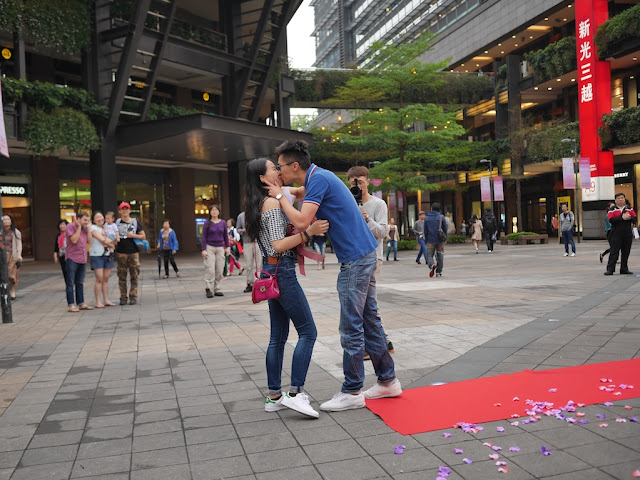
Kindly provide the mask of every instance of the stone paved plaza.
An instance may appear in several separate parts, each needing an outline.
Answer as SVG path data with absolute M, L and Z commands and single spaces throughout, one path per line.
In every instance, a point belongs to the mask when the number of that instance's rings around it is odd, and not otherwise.
M 446 439 L 440 431 L 408 436 L 398 435 L 367 409 L 333 413 L 320 412 L 319 420 L 308 419 L 290 410 L 267 414 L 263 407 L 266 390 L 265 354 L 270 330 L 267 304 L 252 305 L 243 277 L 233 276 L 223 282 L 224 297 L 205 299 L 202 263 L 198 256 L 177 256 L 182 278 L 159 279 L 155 255 L 144 257 L 139 304 L 75 313 L 67 312 L 62 278 L 57 264 L 25 263 L 17 300 L 13 305 L 14 325 L 0 325 L 0 479 L 204 479 L 436 479 L 440 465 L 451 468 L 450 480 L 534 479 L 575 480 L 628 479 L 640 465 L 640 425 L 634 422 L 574 425 L 545 417 L 538 423 L 514 427 L 505 421 L 485 425 L 485 430 L 474 435 L 448 429 L 453 435 Z M 415 252 L 399 252 L 400 262 L 385 262 L 378 284 L 379 303 L 386 331 L 397 349 L 393 355 L 398 376 L 405 388 L 533 369 L 544 369 L 639 357 L 640 342 L 640 284 L 636 275 L 605 277 L 597 256 L 605 242 L 579 243 L 577 258 L 565 258 L 560 245 L 497 246 L 492 256 L 484 250 L 477 256 L 471 244 L 446 247 L 444 277 L 428 279 L 425 265 L 415 265 Z M 314 408 L 338 392 L 342 381 L 342 354 L 338 334 L 337 263 L 331 255 L 325 271 L 307 264 L 307 277 L 300 277 L 319 331 L 306 386 Z M 500 424 L 508 428 L 499 441 L 520 446 L 520 452 L 503 452 L 510 473 L 500 474 L 481 443 L 493 440 Z M 633 407 L 631 414 L 620 406 L 591 406 L 584 409 L 588 415 L 606 411 L 608 417 L 638 415 L 640 401 L 640 397 L 623 402 Z M 283 387 L 288 385 L 294 330 L 285 354 Z M 640 275 L 639 246 L 635 244 L 629 267 Z M 93 304 L 93 275 L 89 270 L 85 287 L 87 302 Z M 476 460 L 467 466 L 452 448 L 462 448 Z M 366 388 L 375 382 L 371 364 L 367 364 Z M 118 298 L 115 270 L 111 280 L 113 302 Z M 540 455 L 541 443 L 554 451 L 552 457 Z M 404 455 L 394 455 L 395 446 L 406 445 Z

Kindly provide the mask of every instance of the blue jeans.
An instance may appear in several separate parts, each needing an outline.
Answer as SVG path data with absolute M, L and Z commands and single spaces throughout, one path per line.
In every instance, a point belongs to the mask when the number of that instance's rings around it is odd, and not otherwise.
M 337 284 L 341 308 L 339 329 L 341 342 L 343 349 L 343 370 L 345 378 L 341 391 L 345 393 L 359 393 L 364 383 L 365 376 L 363 359 L 365 350 L 370 356 L 379 383 L 387 385 L 396 379 L 394 363 L 388 351 L 386 337 L 377 308 L 375 273 L 377 266 L 377 259 L 375 250 L 365 256 L 347 263 L 341 263 Z
M 418 255 L 416 259 L 417 263 L 421 258 L 424 254 L 425 262 L 428 262 L 427 255 L 427 249 L 426 245 L 425 240 L 422 236 L 418 237 L 418 242 L 420 246 L 420 249 Z
M 569 244 L 571 244 L 572 251 L 574 254 L 576 250 L 572 230 L 567 230 L 569 231 L 562 231 L 562 238 L 565 248 L 565 252 L 568 253 L 569 251 Z
M 398 259 L 397 258 L 397 241 L 395 240 L 389 240 L 387 244 L 387 250 L 386 257 L 387 261 L 389 260 L 389 256 L 391 249 L 393 249 L 394 255 L 394 260 Z
M 443 266 L 444 260 L 444 244 L 441 243 L 437 244 L 433 244 L 429 243 L 431 244 L 427 244 L 427 258 L 428 262 L 427 264 L 430 269 L 434 263 L 435 259 L 436 267 L 436 273 L 442 273 Z
M 267 351 L 266 360 L 267 377 L 269 394 L 278 394 L 281 390 L 281 377 L 285 345 L 287 341 L 289 332 L 289 320 L 291 319 L 298 334 L 298 340 L 293 354 L 291 374 L 291 392 L 299 392 L 303 391 L 315 341 L 317 337 L 317 331 L 307 299 L 296 277 L 295 264 L 292 257 L 282 257 L 277 272 L 277 280 L 280 291 L 280 298 L 268 300 L 270 317 L 270 339 Z M 264 263 L 263 270 L 271 274 L 275 274 L 276 266 Z
M 75 287 L 75 303 L 79 306 L 84 304 L 84 299 L 83 284 L 85 277 L 86 264 L 77 263 L 67 257 L 66 262 L 67 275 L 66 276 L 66 292 L 67 302 L 69 306 L 74 305 L 74 285 Z

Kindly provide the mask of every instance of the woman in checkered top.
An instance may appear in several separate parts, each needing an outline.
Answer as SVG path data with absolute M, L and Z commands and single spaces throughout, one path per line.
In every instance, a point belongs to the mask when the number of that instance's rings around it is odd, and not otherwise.
M 268 196 L 263 180 L 273 183 L 281 183 L 279 170 L 273 162 L 264 158 L 260 158 L 250 161 L 246 169 L 245 213 L 247 232 L 252 238 L 256 238 L 263 258 L 262 270 L 276 276 L 280 292 L 280 298 L 269 300 L 270 324 L 270 339 L 266 357 L 267 378 L 269 391 L 265 401 L 265 411 L 274 412 L 287 407 L 310 417 L 318 418 L 318 412 L 312 408 L 307 395 L 303 393 L 305 381 L 317 333 L 316 327 L 305 295 L 297 280 L 295 269 L 295 254 L 293 249 L 307 241 L 310 236 L 325 233 L 328 229 L 328 221 L 318 221 L 311 225 L 306 232 L 287 236 L 289 222 L 280 208 L 279 201 Z M 291 374 L 291 385 L 288 392 L 283 394 L 281 390 L 281 377 L 285 344 L 288 337 L 290 319 L 296 329 L 299 337 L 293 355 Z

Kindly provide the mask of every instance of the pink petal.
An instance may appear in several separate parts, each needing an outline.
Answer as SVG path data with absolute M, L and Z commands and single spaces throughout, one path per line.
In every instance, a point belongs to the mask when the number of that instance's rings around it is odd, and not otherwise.
M 495 402 L 494 407 L 500 407 L 502 406 L 501 403 L 496 403 Z
M 636 469 L 632 474 L 632 477 L 637 478 L 639 478 L 640 476 L 640 469 Z
M 496 466 L 506 466 L 506 462 L 502 461 L 497 461 L 496 464 Z
M 494 444 L 490 442 L 485 442 L 484 441 L 483 446 L 487 446 L 490 447 Z
M 625 423 L 628 421 L 624 418 L 616 418 L 616 422 L 621 423 Z
M 443 432 L 443 437 L 446 438 L 448 438 L 452 436 L 452 434 L 450 433 L 445 432 L 444 434 Z
M 405 445 L 397 445 L 395 448 L 394 453 L 398 455 L 400 455 L 404 453 Z
M 633 407 L 628 405 L 624 407 L 626 410 L 631 410 L 632 408 Z
M 497 454 L 491 454 L 490 456 L 489 454 L 489 458 L 493 460 L 498 460 L 500 456 Z
M 578 417 L 584 417 L 585 415 L 585 413 L 583 412 L 577 412 L 576 415 Z
M 469 458 L 463 458 L 463 462 L 467 463 L 468 464 L 474 463 L 473 462 L 473 460 Z
M 551 393 L 555 393 L 557 392 L 557 388 L 552 388 L 548 390 L 550 394 Z
M 552 455 L 552 451 L 549 450 L 545 447 L 547 446 L 542 445 L 540 450 L 542 455 L 543 455 L 547 456 Z
M 511 418 L 517 418 L 521 416 L 518 414 L 513 414 L 512 413 Z
M 517 397 L 513 397 L 513 401 L 519 401 L 520 399 L 520 398 L 516 396 Z
M 598 426 L 602 428 L 604 428 L 608 427 L 608 424 L 606 423 L 600 423 Z
M 611 402 L 605 402 L 604 405 L 607 406 L 613 406 L 613 403 Z
M 498 426 L 496 429 L 497 432 L 503 432 L 505 431 L 504 427 Z
M 511 425 L 514 426 L 518 426 L 519 424 L 519 422 L 517 421 L 511 422 Z
M 491 450 L 498 451 L 502 450 L 502 448 L 498 446 L 495 445 L 491 447 L 493 449 Z
M 616 396 L 621 396 L 622 394 L 622 393 L 618 391 L 619 392 L 614 392 L 613 395 Z
M 576 405 L 580 408 L 584 407 L 586 405 L 583 403 L 579 403 Z
M 499 473 L 508 473 L 508 468 L 506 467 L 500 467 L 498 470 Z
M 628 419 L 632 422 L 638 423 L 638 418 L 634 416 L 633 416 Z
M 601 378 L 600 381 L 602 383 L 607 383 L 608 380 L 605 378 Z

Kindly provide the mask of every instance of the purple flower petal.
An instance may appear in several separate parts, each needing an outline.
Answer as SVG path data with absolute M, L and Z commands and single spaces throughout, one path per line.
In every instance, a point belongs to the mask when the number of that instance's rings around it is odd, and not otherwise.
M 613 403 L 611 402 L 605 402 L 604 405 L 607 406 L 613 406 Z
M 445 432 L 444 434 L 443 432 L 443 437 L 446 438 L 448 438 L 452 436 L 452 434 L 450 433 Z
M 394 453 L 398 455 L 400 455 L 404 453 L 405 445 L 399 445 L 395 447 L 395 449 Z
M 547 447 L 543 445 L 542 447 L 541 445 L 541 454 L 547 456 L 552 455 L 552 452 L 546 448 Z
M 597 414 L 596 417 L 600 419 L 605 419 L 606 417 L 606 415 L 604 414 Z
M 439 474 L 439 476 L 444 476 L 445 478 L 448 477 L 451 472 L 451 471 L 448 467 L 444 466 L 440 466 L 438 470 Z
M 552 388 L 548 390 L 550 394 L 551 393 L 555 393 L 557 392 L 557 388 Z
M 496 429 L 497 432 L 503 432 L 505 431 L 504 427 L 498 426 Z
M 520 450 L 520 448 L 516 446 L 512 446 L 514 447 L 510 447 L 509 450 L 511 452 L 519 452 Z
M 493 449 L 491 450 L 498 451 L 502 450 L 502 447 L 501 447 L 494 445 L 491 448 Z
M 638 423 L 638 418 L 634 416 L 632 417 L 631 417 L 628 419 L 632 422 L 634 422 Z
M 454 449 L 454 453 L 457 454 L 464 454 L 463 449 L 455 448 Z
M 472 464 L 473 462 L 473 460 L 469 458 L 463 458 L 463 462 L 465 462 L 467 464 Z
M 578 423 L 583 424 L 587 424 L 589 423 L 588 420 L 582 419 L 578 421 L 580 422 Z

